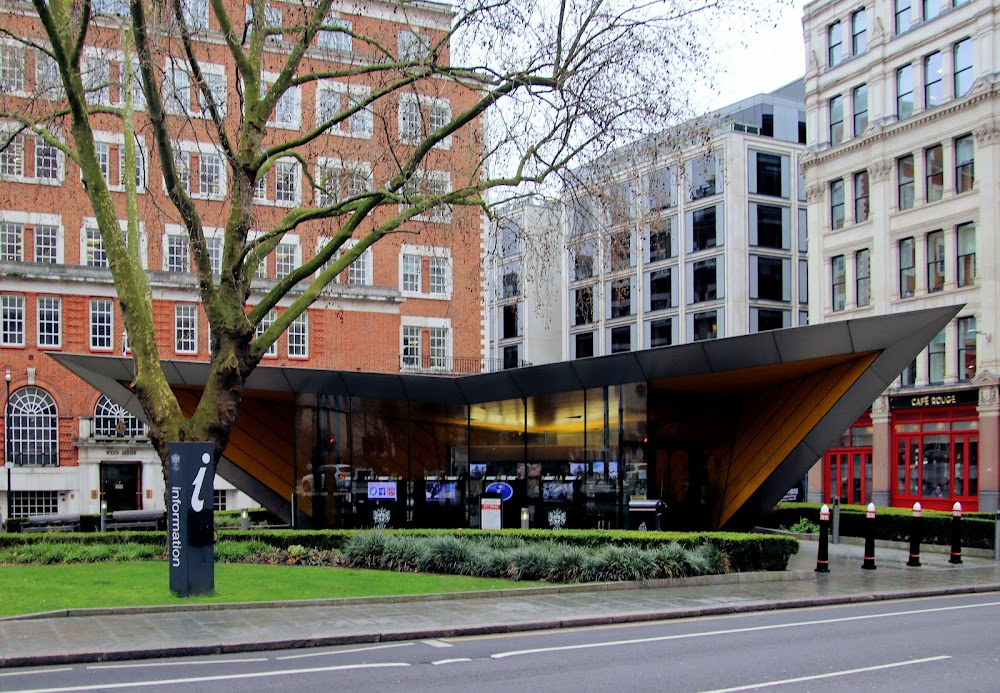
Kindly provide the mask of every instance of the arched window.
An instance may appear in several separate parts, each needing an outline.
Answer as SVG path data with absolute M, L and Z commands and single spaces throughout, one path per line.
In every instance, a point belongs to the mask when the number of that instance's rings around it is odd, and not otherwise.
M 55 402 L 48 393 L 38 387 L 24 387 L 11 394 L 8 406 L 9 416 L 8 457 L 16 466 L 34 465 L 58 466 L 58 420 Z
M 96 404 L 94 416 L 94 435 L 100 437 L 127 437 L 131 438 L 148 436 L 148 427 L 136 417 L 113 402 L 106 396 L 102 395 Z

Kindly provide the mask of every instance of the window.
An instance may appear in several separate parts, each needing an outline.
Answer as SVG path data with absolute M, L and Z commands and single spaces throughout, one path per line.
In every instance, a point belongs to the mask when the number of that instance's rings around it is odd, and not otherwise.
M 574 335 L 575 359 L 591 357 L 594 355 L 594 337 L 593 332 L 588 332 Z
M 868 125 L 869 120 L 868 111 L 868 90 L 867 85 L 863 84 L 853 89 L 853 133 L 854 137 L 861 137 Z
M 0 318 L 0 345 L 20 347 L 25 346 L 25 319 L 24 296 L 5 294 L 0 297 L 0 310 L 3 314 Z
M 936 52 L 929 55 L 924 58 L 924 108 L 930 108 L 940 105 L 943 99 L 943 69 L 941 53 Z
M 972 135 L 966 135 L 955 140 L 955 176 L 956 194 L 972 190 L 975 178 L 974 171 L 974 144 Z
M 915 291 L 915 281 L 916 277 L 915 266 L 915 246 L 914 239 L 911 237 L 899 241 L 899 286 L 900 296 L 904 298 L 913 296 Z
M 946 335 L 944 329 L 933 338 L 928 347 L 928 381 L 932 384 L 940 384 L 944 382 L 945 378 L 945 373 Z
M 859 251 L 855 254 L 856 296 L 856 302 L 858 307 L 864 307 L 870 305 L 871 301 L 871 279 L 870 256 L 870 250 L 866 248 Z
M 56 264 L 61 260 L 59 228 L 55 225 L 41 224 L 35 224 L 34 260 L 36 263 L 51 264 Z
M 417 255 L 405 254 L 402 257 L 402 276 L 401 287 L 402 291 L 418 293 L 421 291 L 421 257 Z
M 653 348 L 672 345 L 673 341 L 673 330 L 672 319 L 666 318 L 664 319 L 654 320 L 649 323 L 650 334 L 649 347 Z
M 958 379 L 961 381 L 974 379 L 976 372 L 976 341 L 977 337 L 976 318 L 971 316 L 958 319 Z
M 309 354 L 308 345 L 308 313 L 303 311 L 290 325 L 287 332 L 288 342 L 288 354 L 289 358 L 307 358 Z
M 0 42 L 0 92 L 7 94 L 18 92 L 24 92 L 25 82 L 25 56 L 23 47 Z
M 429 327 L 429 339 L 430 343 L 429 347 L 430 365 L 431 369 L 446 369 L 448 364 L 448 338 L 449 332 L 448 328 L 442 327 Z
M 611 345 L 610 353 L 624 353 L 632 350 L 632 325 L 613 327 L 610 331 Z
M 943 232 L 939 230 L 927 234 L 926 240 L 927 246 L 927 292 L 935 292 L 943 290 L 944 286 L 945 254 Z
M 38 296 L 38 347 L 58 348 L 62 346 L 62 299 L 55 296 Z
M 854 174 L 854 217 L 855 223 L 860 223 L 868 220 L 869 216 L 869 177 L 867 171 L 862 171 Z
M 854 12 L 851 17 L 852 35 L 852 55 L 859 55 L 865 52 L 867 47 L 867 20 L 865 8 Z
M 54 400 L 48 393 L 38 387 L 28 386 L 11 393 L 8 406 L 9 436 L 7 444 L 8 455 L 7 459 L 17 466 L 37 465 L 44 466 L 58 466 L 58 414 Z
M 691 248 L 693 252 L 717 246 L 717 221 L 716 206 L 704 208 L 692 211 L 691 242 Z
M 56 514 L 59 512 L 58 491 L 18 491 L 16 489 L 11 492 L 10 517 L 26 517 L 36 515 Z
M 786 232 L 785 216 L 791 217 L 786 208 L 770 205 L 751 203 L 751 224 L 756 216 L 756 226 L 751 228 L 750 246 L 759 247 L 790 250 L 790 233 Z
M 402 328 L 402 343 L 401 347 L 402 357 L 402 365 L 404 369 L 414 369 L 418 368 L 420 364 L 421 342 L 421 332 L 420 327 L 404 325 Z
M 299 166 L 297 161 L 285 161 L 275 162 L 275 201 L 286 206 L 298 204 L 300 197 L 300 185 Z
M 399 140 L 404 143 L 409 144 L 414 144 L 421 139 L 422 131 L 422 116 L 419 103 L 417 99 L 411 95 L 405 94 L 400 97 L 398 121 L 399 133 Z
M 644 176 L 644 186 L 647 194 L 646 199 L 646 212 L 652 212 L 672 208 L 677 205 L 676 186 L 676 175 L 673 168 L 662 168 L 649 173 Z
M 89 267 L 108 267 L 109 265 L 102 238 L 99 229 L 95 227 L 86 227 L 84 231 L 84 264 Z
M 831 258 L 832 282 L 832 311 L 842 311 L 846 306 L 846 275 L 845 258 L 842 254 Z
M 659 270 L 655 270 L 649 274 L 649 288 L 648 288 L 650 300 L 649 310 L 655 311 L 668 309 L 674 307 L 673 296 L 673 286 L 672 267 Z
M 923 20 L 926 21 L 937 17 L 940 13 L 942 0 L 923 0 Z M 950 0 L 946 0 L 950 3 Z
M 936 145 L 925 150 L 925 166 L 926 194 L 928 203 L 942 199 L 943 193 L 943 174 L 944 170 L 943 153 L 943 147 L 940 145 Z
M 223 194 L 223 187 L 222 158 L 218 154 L 203 152 L 199 156 L 199 177 L 200 195 L 208 198 L 221 199 Z
M 90 349 L 97 351 L 111 351 L 113 347 L 113 338 L 114 332 L 113 327 L 114 305 L 111 299 L 91 299 L 90 304 L 90 314 L 89 319 L 90 331 Z
M 898 34 L 905 32 L 910 28 L 912 20 L 911 11 L 911 0 L 895 0 L 895 33 Z
M 841 63 L 843 59 L 842 30 L 841 23 L 837 22 L 828 26 L 827 30 L 828 38 L 828 66 L 833 67 Z
M 164 91 L 164 106 L 167 113 L 175 115 L 184 115 L 190 111 L 191 101 L 191 92 L 190 77 L 180 64 L 173 64 L 168 58 L 168 64 L 166 68 L 162 87 Z
M 209 259 L 209 263 L 211 271 L 214 275 L 220 275 L 222 271 L 223 245 L 223 238 L 211 237 L 207 237 L 205 241 Z
M 510 369 L 519 367 L 520 355 L 520 344 L 516 344 L 503 347 L 503 369 Z
M 502 273 L 502 288 L 500 297 L 505 299 L 517 297 L 519 292 L 519 277 L 517 268 L 511 268 Z
M 572 247 L 570 252 L 572 253 L 573 276 L 573 280 L 577 281 L 590 278 L 594 276 L 595 259 L 596 251 L 592 242 L 583 242 Z
M 631 278 L 614 279 L 609 286 L 609 299 L 610 319 L 615 319 L 629 316 L 634 314 L 632 299 L 632 282 Z
M 275 276 L 280 279 L 286 276 L 299 266 L 300 262 L 299 249 L 298 243 L 282 242 L 277 245 L 275 249 Z
M 148 430 L 145 424 L 136 417 L 110 400 L 107 396 L 102 395 L 95 406 L 94 417 L 94 435 L 100 437 L 127 437 L 132 438 L 148 436 Z
M 362 162 L 344 162 L 338 159 L 321 159 L 317 167 L 317 173 L 315 197 L 317 206 L 331 206 L 347 199 L 367 193 L 373 184 L 370 164 Z
M 718 292 L 717 258 L 709 258 L 689 264 L 692 275 L 692 291 L 689 302 L 696 303 L 715 300 L 719 297 Z
M 802 254 L 808 251 L 808 214 L 806 209 L 800 207 L 798 210 L 797 240 L 798 244 L 797 248 Z
M 973 47 L 971 38 L 967 38 L 955 44 L 953 48 L 954 58 L 954 95 L 956 99 L 963 96 L 968 92 L 972 85 L 973 81 Z
M 190 259 L 189 240 L 187 236 L 182 234 L 167 234 L 166 239 L 165 266 L 164 269 L 168 272 L 178 274 L 185 274 L 190 272 Z
M 277 310 L 272 308 L 262 319 L 255 330 L 255 339 L 259 339 L 264 333 L 277 320 L 278 316 Z M 268 346 L 263 356 L 272 357 L 278 356 L 278 348 L 277 339 Z
M 430 52 L 430 48 L 429 39 L 423 34 L 413 31 L 404 29 L 399 32 L 398 39 L 398 56 L 400 61 L 417 61 L 422 60 L 429 56 Z
M 6 222 L 0 222 L 0 262 L 20 262 L 24 260 L 23 249 L 23 225 L 18 223 Z
M 914 204 L 915 192 L 914 165 L 914 159 L 913 155 L 907 155 L 897 159 L 898 197 L 898 209 L 903 210 L 912 208 Z
M 19 178 L 23 178 L 25 174 L 24 167 L 24 151 L 25 137 L 21 134 L 16 135 L 7 140 L 8 135 L 4 133 L 0 142 L 5 145 L 0 151 L 0 175 Z
M 50 100 L 61 100 L 64 96 L 63 85 L 56 61 L 48 55 L 36 50 L 35 71 L 35 92 L 42 98 Z
M 799 268 L 798 279 L 798 299 L 799 303 L 804 305 L 808 304 L 808 260 L 801 257 L 798 261 Z M 800 320 L 800 324 L 804 325 L 809 323 L 805 320 Z
M 722 186 L 718 176 L 719 163 L 714 152 L 686 161 L 689 199 L 693 201 L 717 194 L 722 191 Z
M 607 248 L 607 266 L 610 271 L 615 272 L 627 269 L 634 266 L 634 256 L 632 251 L 633 241 L 633 234 L 629 231 L 614 231 L 609 236 Z
M 370 98 L 370 87 L 320 80 L 316 90 L 316 120 L 317 126 L 326 122 L 331 123 L 326 130 L 328 134 L 364 139 L 370 138 L 373 130 L 373 114 L 370 108 L 363 106 Z
M 448 257 L 436 256 L 431 256 L 429 259 L 430 264 L 429 269 L 429 274 L 430 294 L 435 295 L 444 296 L 450 294 L 450 260 Z
M 911 387 L 916 384 L 917 376 L 917 360 L 915 359 L 900 373 L 900 383 L 902 387 Z
M 651 263 L 666 260 L 676 256 L 676 228 L 677 220 L 676 216 L 671 216 L 648 230 L 648 241 L 646 245 L 648 254 L 647 261 Z
M 582 325 L 594 322 L 594 287 L 590 286 L 577 288 L 573 290 L 574 306 L 574 325 Z
M 227 102 L 227 84 L 224 72 L 209 71 L 213 66 L 206 64 L 202 66 L 202 75 L 212 100 L 220 115 L 225 115 Z M 209 117 L 211 112 L 208 101 L 199 87 L 197 91 L 198 110 L 196 114 L 205 117 Z
M 718 323 L 716 311 L 706 311 L 708 312 L 695 313 L 692 317 L 692 341 L 701 341 L 711 339 L 716 339 L 718 336 Z
M 750 298 L 755 299 L 775 301 L 790 301 L 790 285 L 791 273 L 789 260 L 775 257 L 750 255 Z
M 897 102 L 896 107 L 897 118 L 902 119 L 908 117 L 913 114 L 914 106 L 914 102 L 913 91 L 914 89 L 912 65 L 907 65 L 896 70 Z
M 228 503 L 227 494 L 227 490 L 213 489 L 213 512 L 226 511 Z
M 61 153 L 56 147 L 47 143 L 42 138 L 35 138 L 35 176 L 38 180 L 43 181 L 58 182 L 61 178 Z
M 208 18 L 208 0 L 182 0 L 181 5 L 184 19 L 189 28 L 207 29 L 209 25 Z M 128 11 L 126 8 L 126 15 Z
M 845 217 L 845 201 L 844 184 L 843 180 L 837 180 L 830 183 L 831 209 L 831 229 L 836 230 L 844 227 Z
M 788 159 L 779 155 L 760 152 L 754 152 L 756 160 L 756 188 L 750 191 L 758 194 L 779 197 L 788 197 L 787 192 L 783 190 L 783 158 Z
M 299 86 L 289 86 L 279 98 L 276 103 L 268 124 L 287 129 L 298 129 L 301 124 L 301 91 Z M 270 87 L 270 83 L 262 82 L 262 90 Z
M 350 52 L 352 49 L 352 37 L 350 33 L 353 29 L 352 21 L 336 17 L 327 16 L 322 25 L 332 28 L 321 30 L 317 32 L 317 44 L 320 48 L 345 52 Z
M 347 280 L 348 284 L 362 286 L 373 284 L 373 249 L 370 247 L 364 250 L 359 257 L 352 262 L 348 267 L 347 272 Z
M 790 325 L 790 312 L 785 310 L 761 308 L 754 307 L 750 309 L 751 315 L 751 332 L 763 332 L 782 328 Z
M 502 326 L 501 339 L 507 339 L 517 337 L 521 335 L 521 327 L 519 318 L 520 314 L 518 303 L 513 303 L 502 306 Z
M 843 141 L 844 137 L 844 120 L 843 97 L 839 95 L 830 99 L 829 104 L 830 128 L 830 141 L 831 145 L 836 145 Z
M 956 230 L 957 244 L 957 283 L 959 287 L 971 286 L 975 283 L 976 269 L 976 229 L 974 223 L 970 222 L 958 226 Z

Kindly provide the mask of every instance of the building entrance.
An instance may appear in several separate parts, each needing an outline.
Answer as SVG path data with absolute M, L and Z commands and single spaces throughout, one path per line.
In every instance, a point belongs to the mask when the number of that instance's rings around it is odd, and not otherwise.
M 141 465 L 137 463 L 110 463 L 104 462 L 100 464 L 101 486 L 101 499 L 107 503 L 107 513 L 123 510 L 141 510 Z

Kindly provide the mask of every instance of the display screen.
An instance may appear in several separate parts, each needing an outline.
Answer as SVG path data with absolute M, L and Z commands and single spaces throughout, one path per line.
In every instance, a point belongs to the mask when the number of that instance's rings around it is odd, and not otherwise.
M 568 502 L 573 500 L 573 483 L 565 481 L 545 481 L 543 484 L 543 501 L 548 502 Z
M 583 476 L 585 473 L 585 463 L 581 462 L 571 462 L 569 466 L 571 475 L 579 476 Z
M 397 496 L 396 481 L 368 481 L 368 499 L 396 500 Z
M 444 503 L 454 501 L 457 496 L 457 483 L 452 481 L 441 482 L 437 481 L 427 480 L 425 483 L 425 498 L 427 502 L 440 502 Z
M 469 467 L 470 471 L 470 478 L 477 479 L 481 478 L 485 475 L 487 466 L 485 463 L 470 463 Z

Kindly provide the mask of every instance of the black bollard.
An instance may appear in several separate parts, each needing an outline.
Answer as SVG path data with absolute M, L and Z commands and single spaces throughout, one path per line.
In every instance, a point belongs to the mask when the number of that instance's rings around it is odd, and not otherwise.
M 920 545 L 922 538 L 921 523 L 922 525 L 921 512 L 921 503 L 915 502 L 913 506 L 911 525 L 909 559 L 906 565 L 912 567 L 920 567 Z
M 876 515 L 876 508 L 873 502 L 868 504 L 866 516 L 866 533 L 864 554 L 864 558 L 862 568 L 865 570 L 874 570 L 878 567 L 875 564 L 875 547 L 874 543 Z
M 820 512 L 819 523 L 820 527 L 819 538 L 817 562 L 815 572 L 822 573 L 829 573 L 829 564 L 828 531 L 830 520 L 830 513 L 828 505 L 824 504 L 821 508 Z
M 952 539 L 951 554 L 949 561 L 950 564 L 962 564 L 961 547 L 961 526 L 962 508 L 960 503 L 956 502 L 953 507 Z

